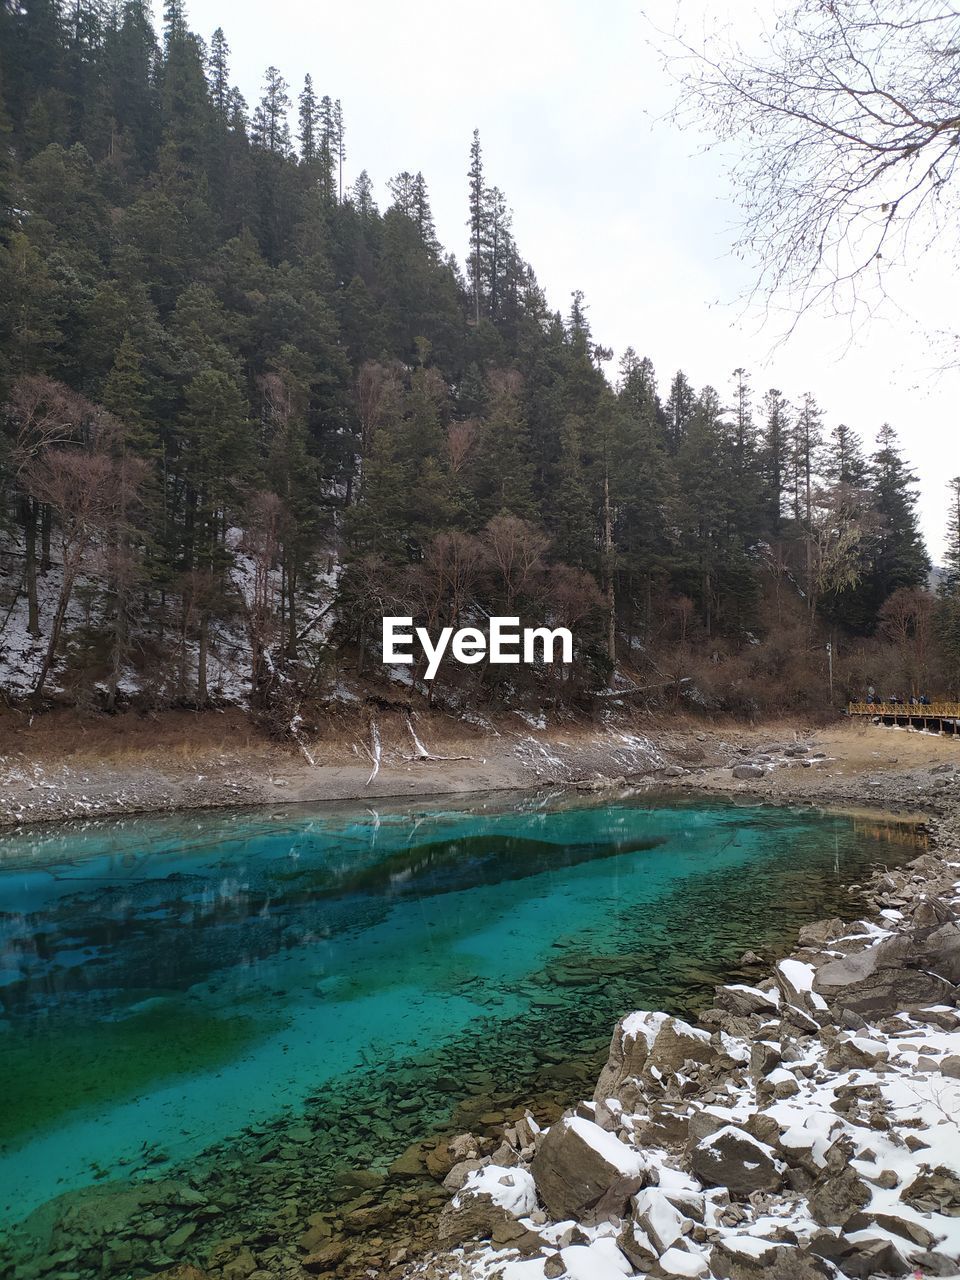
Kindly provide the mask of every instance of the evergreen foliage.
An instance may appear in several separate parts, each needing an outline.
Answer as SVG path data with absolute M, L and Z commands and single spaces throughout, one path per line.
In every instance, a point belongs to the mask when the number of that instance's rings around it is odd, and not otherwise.
M 423 173 L 403 170 L 389 182 L 390 203 L 381 214 L 366 169 L 347 185 L 344 110 L 307 75 L 294 112 L 284 76 L 271 65 L 252 115 L 230 78 L 228 37 L 218 27 L 206 50 L 180 0 L 166 0 L 159 39 L 142 0 L 106 5 L 37 0 L 0 6 L 0 404 L 5 405 L 0 465 L 0 535 L 27 560 L 24 585 L 36 575 L 38 522 L 58 519 L 44 488 L 28 489 L 24 468 L 31 388 L 39 377 L 120 424 L 121 453 L 143 468 L 135 517 L 124 516 L 122 543 L 144 600 L 136 625 L 198 666 L 180 673 L 174 697 L 204 703 L 209 627 L 243 613 L 254 655 L 253 695 L 276 697 L 275 673 L 308 686 L 324 662 L 362 662 L 376 648 L 376 616 L 397 607 L 430 618 L 483 614 L 505 599 L 537 621 L 576 617 L 582 654 L 599 674 L 638 651 L 697 640 L 711 656 L 749 646 L 772 625 L 763 600 L 788 586 L 805 611 L 810 643 L 821 620 L 865 636 L 893 591 L 925 585 L 929 564 L 917 527 L 913 476 L 889 427 L 869 461 L 850 427 L 827 428 L 812 394 L 792 407 L 778 389 L 756 402 L 746 370 L 736 369 L 729 404 L 677 370 L 661 395 L 652 361 L 628 349 L 613 383 L 602 370 L 611 353 L 594 340 L 583 295 L 575 292 L 567 319 L 552 311 L 515 241 L 506 194 L 488 181 L 478 131 L 469 146 L 465 267 L 441 250 Z M 239 599 L 232 575 L 240 559 L 280 575 L 277 598 Z M 960 519 L 954 482 L 944 610 L 960 611 Z M 116 590 L 104 625 L 132 654 L 129 594 Z M 335 604 L 338 627 L 324 640 L 308 614 Z M 68 448 L 103 450 L 102 438 L 76 431 Z M 526 548 L 525 576 L 517 577 L 517 547 Z

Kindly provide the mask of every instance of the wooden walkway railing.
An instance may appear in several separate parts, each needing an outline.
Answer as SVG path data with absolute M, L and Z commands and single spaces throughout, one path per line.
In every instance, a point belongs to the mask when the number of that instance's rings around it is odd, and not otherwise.
M 960 735 L 960 702 L 939 701 L 925 705 L 879 702 L 850 702 L 846 713 L 852 717 L 869 717 L 888 724 L 908 726 L 938 733 L 942 735 Z

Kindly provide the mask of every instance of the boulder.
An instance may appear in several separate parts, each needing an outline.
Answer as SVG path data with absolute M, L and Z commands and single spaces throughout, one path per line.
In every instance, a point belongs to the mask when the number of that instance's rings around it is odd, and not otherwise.
M 633 1220 L 628 1220 L 624 1224 L 617 1238 L 617 1246 L 635 1269 L 645 1274 L 654 1270 L 658 1264 L 659 1256 L 651 1241 Z
M 349 1247 L 344 1241 L 331 1241 L 299 1260 L 304 1271 L 314 1275 L 322 1275 L 335 1272 L 340 1263 L 347 1257 L 350 1251 Z
M 742 984 L 731 984 L 716 988 L 715 994 L 716 1004 L 722 1009 L 740 1017 L 758 1016 L 768 1018 L 776 1015 L 779 1005 L 779 991 L 766 991 L 761 988 Z
M 570 1115 L 558 1121 L 547 1131 L 533 1160 L 531 1168 L 540 1199 L 555 1220 L 585 1220 L 597 1213 L 604 1217 L 623 1217 L 630 1198 L 648 1182 L 647 1170 L 639 1154 L 589 1120 Z
M 949 1055 L 941 1060 L 939 1066 L 940 1073 L 946 1076 L 955 1079 L 960 1079 L 960 1055 Z
M 842 1071 L 854 1069 L 870 1069 L 888 1061 L 889 1053 L 883 1044 L 865 1037 L 852 1037 L 840 1036 L 828 1048 L 823 1063 L 830 1071 Z
M 914 1271 L 914 1276 L 918 1273 L 924 1277 L 955 1277 L 957 1273 L 957 1261 L 938 1251 L 921 1251 L 910 1254 L 910 1264 Z
M 658 1255 L 663 1253 L 682 1238 L 691 1225 L 682 1213 L 667 1198 L 663 1191 L 656 1187 L 641 1190 L 633 1200 L 633 1216 L 637 1227 L 652 1244 Z
M 843 1227 L 871 1200 L 871 1193 L 867 1185 L 849 1164 L 837 1170 L 827 1168 L 816 1181 L 808 1193 L 808 1206 L 814 1219 L 823 1226 L 836 1226 Z
M 882 1238 L 871 1238 L 859 1232 L 856 1240 L 826 1232 L 815 1235 L 808 1245 L 811 1252 L 835 1264 L 842 1275 L 853 1280 L 872 1280 L 873 1276 L 896 1277 L 909 1275 L 912 1269 L 892 1241 Z
M 615 1029 L 606 1064 L 601 1073 L 593 1098 L 598 1104 L 615 1097 L 625 1108 L 637 1110 L 642 1091 L 637 1083 L 645 1078 L 649 1079 L 654 1068 L 662 1075 L 677 1072 L 688 1059 L 703 1064 L 713 1062 L 719 1056 L 708 1033 L 663 1013 L 638 1011 L 622 1019 Z
M 954 923 L 947 923 L 942 925 L 927 936 L 923 945 L 923 953 L 926 966 L 938 977 L 944 979 L 954 985 L 960 984 L 960 926 Z
M 777 1159 L 773 1150 L 735 1126 L 727 1125 L 716 1133 L 702 1140 L 691 1152 L 689 1159 L 691 1171 L 706 1184 L 727 1188 L 734 1197 L 746 1197 L 756 1191 L 773 1192 L 782 1188 L 784 1177 L 784 1165 Z
M 718 1280 L 823 1280 L 835 1274 L 829 1265 L 816 1255 L 805 1252 L 796 1247 L 771 1241 L 766 1249 L 763 1242 L 755 1237 L 747 1237 L 719 1242 L 713 1246 L 710 1259 L 711 1270 Z
M 460 1161 L 452 1167 L 443 1179 L 442 1184 L 447 1190 L 458 1191 L 464 1186 L 470 1174 L 484 1167 L 484 1161 L 480 1159 L 468 1159 Z
M 942 1165 L 932 1169 L 926 1167 L 901 1193 L 900 1197 L 903 1202 L 922 1212 L 942 1213 L 950 1217 L 960 1217 L 960 1177 L 952 1170 Z
M 922 956 L 914 950 L 910 938 L 900 934 L 861 951 L 828 963 L 818 968 L 813 989 L 832 1004 L 861 1015 L 880 1016 L 925 1007 L 929 1004 L 951 1004 L 957 991 L 952 982 L 925 968 L 909 967 L 915 964 L 931 964 L 935 951 Z M 951 955 L 952 939 L 943 938 L 940 944 L 945 968 Z
M 867 1213 L 870 1221 L 886 1231 L 891 1232 L 924 1249 L 930 1249 L 940 1239 L 919 1223 L 887 1213 Z
M 465 1242 L 479 1240 L 518 1249 L 522 1253 L 536 1253 L 545 1243 L 539 1235 L 525 1227 L 511 1214 L 488 1195 L 465 1192 L 454 1198 L 441 1212 L 438 1228 L 440 1246 L 452 1249 Z
M 738 764 L 732 770 L 732 775 L 734 779 L 743 780 L 755 780 L 762 779 L 765 775 L 765 771 L 761 766 L 750 764 Z

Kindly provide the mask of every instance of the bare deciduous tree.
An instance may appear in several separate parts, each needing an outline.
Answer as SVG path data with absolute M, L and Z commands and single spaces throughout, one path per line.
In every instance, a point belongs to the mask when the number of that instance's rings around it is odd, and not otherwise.
M 676 119 L 711 127 L 716 137 L 736 149 L 733 175 L 743 211 L 741 249 L 757 256 L 760 266 L 759 293 L 788 303 L 798 314 L 822 302 L 851 315 L 872 304 L 876 286 L 884 290 L 888 265 L 915 257 L 943 236 L 957 244 L 957 165 L 960 149 L 960 11 L 952 0 L 801 0 L 790 5 L 776 4 L 773 26 L 762 34 L 762 53 L 756 54 L 724 33 L 694 42 L 678 29 L 669 40 L 668 61 L 683 85 Z
M 485 532 L 485 540 L 491 559 L 499 572 L 507 616 L 514 616 L 519 598 L 530 593 L 544 569 L 543 557 L 549 545 L 549 539 L 535 526 L 529 522 L 510 515 L 498 515 L 488 522 Z
M 145 463 L 128 455 L 117 458 L 99 447 L 91 449 L 49 449 L 28 464 L 24 473 L 25 487 L 32 497 L 49 504 L 58 517 L 62 563 L 61 586 L 46 649 L 33 690 L 34 699 L 40 699 L 55 659 L 73 589 L 93 550 L 108 538 L 115 542 L 121 540 L 146 472 Z
M 24 473 L 37 464 L 46 451 L 63 447 L 76 439 L 86 424 L 94 420 L 97 410 L 90 402 L 60 382 L 42 375 L 23 375 L 15 381 L 3 410 L 8 435 L 11 469 L 16 480 L 22 480 Z M 26 588 L 28 607 L 28 631 L 35 640 L 41 637 L 37 580 L 37 538 L 41 515 L 50 510 L 34 496 L 24 490 L 21 497 L 21 517 L 24 527 L 25 563 L 22 587 Z M 49 538 L 49 520 L 44 516 L 44 567 L 47 566 L 46 549 Z

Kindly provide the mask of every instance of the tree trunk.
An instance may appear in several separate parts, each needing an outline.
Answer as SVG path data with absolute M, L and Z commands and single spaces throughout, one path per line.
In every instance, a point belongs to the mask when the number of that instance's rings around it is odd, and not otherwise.
M 297 612 L 296 605 L 297 579 L 297 568 L 295 560 L 290 566 L 287 574 L 288 610 L 288 638 L 287 653 L 288 661 L 294 662 L 297 658 L 298 638 Z
M 613 565 L 612 519 L 609 486 L 609 471 L 607 467 L 604 474 L 604 541 L 605 589 L 607 620 L 607 649 L 611 665 L 616 666 L 616 604 Z
M 65 556 L 64 575 L 47 647 L 33 691 L 33 699 L 39 703 L 42 696 L 47 677 L 53 665 L 74 582 L 75 572 L 67 568 Z
M 41 516 L 41 554 L 40 571 L 44 574 L 48 572 L 51 566 L 51 542 L 52 510 L 49 504 L 43 504 Z
M 31 498 L 24 498 L 23 513 L 25 536 L 25 577 L 28 605 L 28 631 L 35 640 L 41 637 L 37 588 L 37 502 Z
M 207 672 L 209 617 L 207 611 L 203 610 L 201 614 L 199 631 L 198 650 L 197 695 L 198 706 L 202 709 L 206 706 L 208 701 Z
M 127 649 L 127 607 L 126 592 L 122 586 L 118 586 L 117 597 L 117 613 L 113 639 L 111 668 L 107 690 L 106 711 L 113 713 L 116 709 L 118 685 Z

